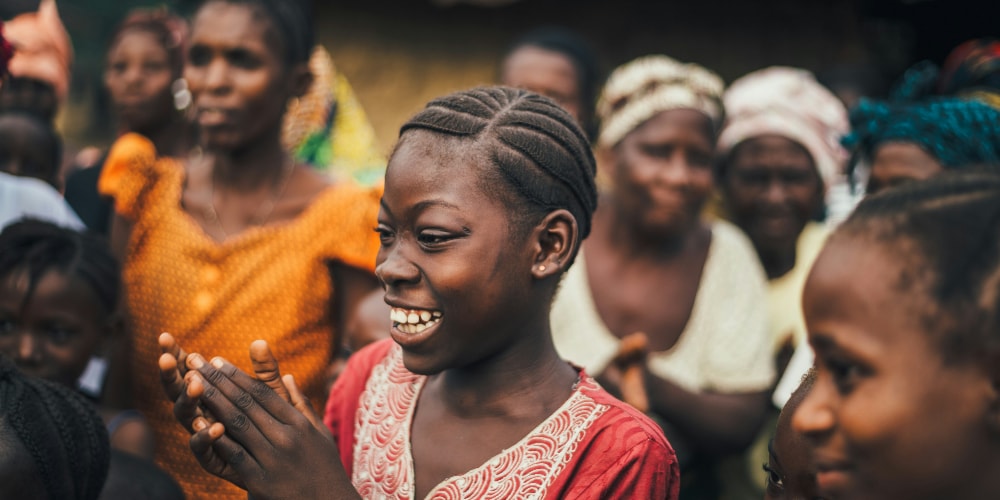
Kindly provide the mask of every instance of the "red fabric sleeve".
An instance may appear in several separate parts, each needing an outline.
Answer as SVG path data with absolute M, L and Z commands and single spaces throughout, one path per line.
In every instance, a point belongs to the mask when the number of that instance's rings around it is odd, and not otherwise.
M 351 356 L 344 370 L 338 377 L 331 390 L 325 407 L 324 422 L 331 432 L 338 446 L 341 459 L 349 477 L 352 475 L 355 420 L 359 405 L 360 397 L 364 390 L 373 368 L 387 356 L 394 343 L 391 339 L 386 339 L 367 346 Z

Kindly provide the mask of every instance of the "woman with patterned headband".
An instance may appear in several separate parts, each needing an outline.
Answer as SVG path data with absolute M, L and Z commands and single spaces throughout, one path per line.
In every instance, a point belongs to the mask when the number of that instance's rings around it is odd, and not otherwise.
M 709 472 L 718 456 L 742 448 L 752 439 L 766 406 L 768 390 L 774 377 L 767 328 L 764 273 L 747 238 L 730 223 L 703 218 L 703 208 L 714 187 L 712 163 L 717 132 L 723 116 L 721 78 L 704 68 L 660 56 L 647 56 L 620 67 L 610 76 L 597 107 L 602 125 L 597 144 L 599 162 L 612 181 L 595 214 L 591 236 L 584 244 L 577 265 L 570 269 L 552 308 L 551 320 L 557 348 L 565 358 L 601 376 L 603 385 L 657 418 L 677 450 L 682 468 L 682 495 L 699 496 L 717 485 Z

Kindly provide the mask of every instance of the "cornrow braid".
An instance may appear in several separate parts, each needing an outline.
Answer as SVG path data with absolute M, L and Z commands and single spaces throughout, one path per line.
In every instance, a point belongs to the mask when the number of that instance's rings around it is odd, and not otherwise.
M 528 214 L 523 222 L 537 223 L 545 214 L 557 209 L 567 209 L 576 219 L 582 239 L 589 234 L 592 215 L 598 203 L 595 182 L 596 164 L 585 134 L 570 115 L 550 99 L 524 90 L 501 87 L 484 87 L 456 93 L 433 100 L 401 128 L 400 139 L 410 130 L 423 130 L 448 136 L 466 138 L 482 146 L 486 156 L 505 183 L 512 188 L 521 202 L 514 214 Z
M 28 291 L 25 297 L 30 297 L 36 285 L 47 272 L 54 271 L 80 279 L 96 293 L 96 297 L 109 313 L 116 310 L 119 299 L 120 277 L 119 265 L 103 240 L 89 233 L 82 233 L 46 222 L 35 220 L 27 220 L 12 224 L 0 232 L 0 278 L 6 278 L 17 272 L 27 272 L 29 279 Z
M 987 172 L 952 172 L 924 181 L 911 183 L 865 198 L 836 234 L 875 236 L 875 241 L 896 247 L 900 246 L 920 261 L 906 267 L 916 276 L 918 285 L 922 285 L 934 305 L 923 318 L 928 331 L 939 338 L 947 360 L 980 352 L 989 344 L 1000 340 L 1000 176 Z
M 6 426 L 20 440 L 33 459 L 49 498 L 56 499 L 93 500 L 98 498 L 107 476 L 110 459 L 110 445 L 107 432 L 100 417 L 89 403 L 73 391 L 55 383 L 21 374 L 7 357 L 0 356 L 0 422 L 6 422 Z

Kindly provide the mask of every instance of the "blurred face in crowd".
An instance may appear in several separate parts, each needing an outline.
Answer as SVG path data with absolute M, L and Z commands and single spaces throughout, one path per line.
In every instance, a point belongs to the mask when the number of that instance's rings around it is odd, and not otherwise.
M 194 19 L 185 73 L 192 96 L 195 118 L 201 132 L 203 146 L 209 149 L 233 151 L 244 148 L 267 135 L 278 137 L 287 100 L 294 95 L 295 69 L 285 62 L 285 44 L 271 20 L 256 6 L 244 4 L 232 4 L 222 1 L 211 1 L 202 7 Z
M 872 160 L 871 171 L 867 191 L 870 194 L 911 181 L 927 179 L 943 172 L 944 168 L 938 160 L 917 144 L 904 142 L 888 142 L 878 147 Z
M 169 120 L 174 110 L 171 86 L 179 75 L 174 74 L 168 51 L 153 34 L 140 30 L 133 29 L 123 32 L 109 51 L 107 65 L 105 72 L 105 84 L 110 94 L 116 112 L 122 121 L 125 128 L 131 131 L 145 131 L 163 124 Z
M 59 187 L 59 150 L 61 146 L 55 140 L 54 132 L 47 130 L 46 125 L 33 116 L 20 113 L 0 114 L 0 170 L 13 175 L 40 179 L 57 188 Z
M 606 163 L 611 165 L 616 205 L 634 221 L 645 233 L 669 237 L 686 233 L 696 225 L 703 207 L 713 188 L 712 158 L 714 146 L 711 121 L 705 114 L 685 108 L 661 112 L 637 127 L 612 148 Z
M 95 297 L 91 288 L 79 279 L 70 277 L 56 271 L 49 271 L 41 277 L 29 295 L 27 273 L 15 272 L 0 280 L 0 353 L 14 360 L 19 369 L 29 375 L 46 379 L 73 388 L 93 355 L 97 354 L 108 330 L 108 313 Z
M 767 135 L 746 140 L 733 149 L 726 168 L 723 187 L 730 214 L 735 222 L 748 234 L 759 252 L 786 252 L 795 248 L 799 235 L 807 223 L 821 208 L 823 201 L 823 185 L 811 156 L 800 144 L 787 138 L 775 135 Z
M 809 440 L 819 493 L 830 499 L 898 499 L 985 498 L 982 485 L 995 466 L 996 436 L 992 428 L 996 391 L 984 361 L 945 361 L 938 338 L 928 331 L 927 311 L 934 307 L 923 283 L 912 273 L 918 259 L 901 257 L 899 248 L 914 248 L 911 244 L 892 249 L 869 236 L 834 236 L 817 260 L 804 291 L 803 306 L 810 342 L 816 353 L 817 381 L 793 416 L 793 428 Z
M 506 58 L 503 64 L 501 79 L 503 85 L 525 89 L 549 97 L 566 110 L 579 122 L 581 121 L 582 97 L 578 86 L 579 76 L 573 62 L 563 54 L 535 46 L 527 45 L 517 49 Z

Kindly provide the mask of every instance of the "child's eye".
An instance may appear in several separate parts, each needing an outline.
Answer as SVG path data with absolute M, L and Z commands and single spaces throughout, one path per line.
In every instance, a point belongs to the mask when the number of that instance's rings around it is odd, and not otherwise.
M 824 363 L 832 376 L 835 384 L 841 393 L 847 393 L 855 386 L 862 377 L 866 375 L 866 371 L 863 366 L 855 362 L 834 357 L 826 359 Z
M 0 319 L 0 335 L 4 335 L 9 334 L 14 332 L 15 325 L 13 321 L 8 319 Z
M 391 229 L 381 224 L 373 230 L 379 235 L 380 243 L 384 246 L 390 244 L 395 234 Z
M 767 488 L 778 491 L 784 491 L 784 484 L 781 475 L 768 464 L 764 463 L 763 468 L 767 476 Z
M 424 231 L 419 234 L 418 241 L 423 245 L 427 247 L 433 247 L 441 245 L 453 239 L 452 235 L 435 231 Z
M 55 345 L 65 345 L 72 339 L 73 333 L 69 329 L 60 327 L 51 327 L 47 329 L 48 341 Z

